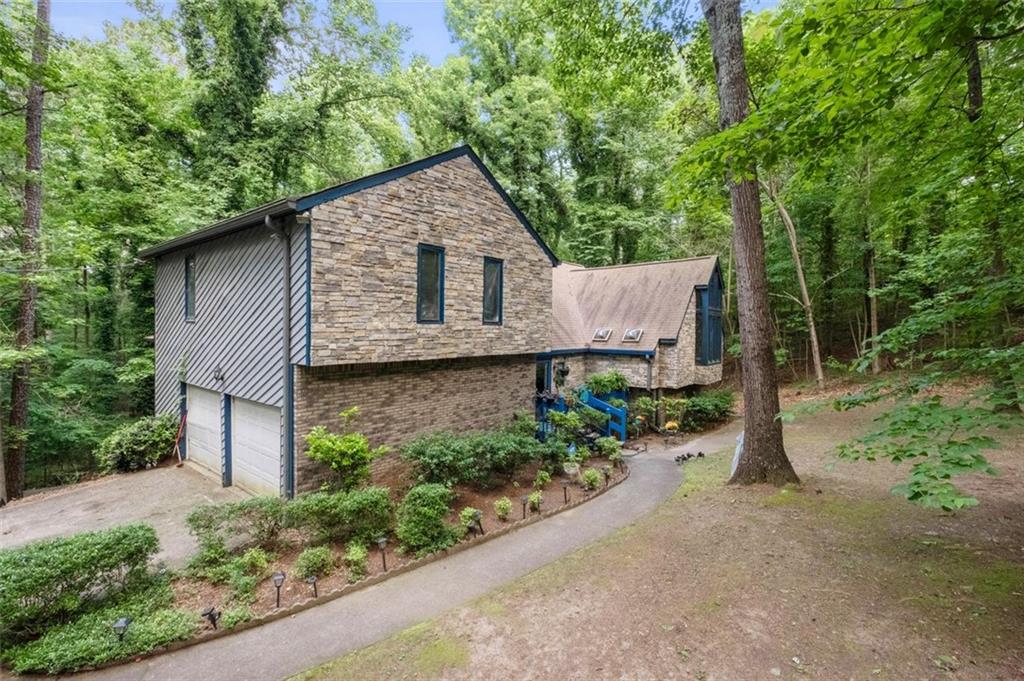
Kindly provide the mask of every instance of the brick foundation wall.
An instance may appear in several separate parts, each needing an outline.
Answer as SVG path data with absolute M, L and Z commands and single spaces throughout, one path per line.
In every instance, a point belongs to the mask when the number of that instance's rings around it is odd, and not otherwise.
M 507 423 L 518 409 L 532 410 L 535 391 L 535 357 L 531 355 L 320 367 L 296 367 L 295 383 L 296 491 L 313 491 L 330 478 L 331 471 L 305 457 L 306 445 L 304 437 L 316 424 L 337 429 L 339 412 L 355 405 L 361 409 L 353 428 L 367 436 L 372 447 L 387 445 L 395 450 L 373 463 L 372 482 L 395 488 L 405 487 L 410 481 L 408 464 L 400 459 L 396 447 L 419 435 L 439 430 L 464 431 L 491 428 Z

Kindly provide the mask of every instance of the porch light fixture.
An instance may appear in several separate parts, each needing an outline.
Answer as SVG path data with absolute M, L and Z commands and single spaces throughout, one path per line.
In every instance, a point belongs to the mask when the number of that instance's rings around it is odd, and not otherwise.
M 529 496 L 524 494 L 525 495 L 521 495 L 520 499 L 522 506 L 522 519 L 526 520 L 527 506 L 529 500 Z
M 386 548 L 388 540 L 385 535 L 380 535 L 376 540 L 376 542 L 381 554 L 382 562 L 383 572 L 387 573 L 386 552 Z
M 314 598 L 318 598 L 318 589 L 317 585 L 318 579 L 315 574 L 307 577 L 305 581 L 312 586 L 314 594 Z
M 213 376 L 214 380 L 219 381 L 223 381 L 225 378 L 225 374 L 223 370 L 219 365 L 214 369 Z
M 213 606 L 211 606 L 202 611 L 201 616 L 207 620 L 214 630 L 217 630 L 218 626 L 218 621 L 222 614 Z
M 120 617 L 113 623 L 112 628 L 114 632 L 117 636 L 119 641 L 123 641 L 124 638 L 132 621 L 131 617 L 124 616 Z
M 286 577 L 285 573 L 281 571 L 277 571 L 272 576 L 272 580 L 276 590 L 276 608 L 280 608 L 280 591 Z
M 643 335 L 643 328 L 627 328 L 622 338 L 622 342 L 633 343 L 638 343 Z
M 569 501 L 569 496 L 568 489 L 570 485 L 570 481 L 565 479 L 561 480 L 561 484 L 563 491 L 564 502 L 566 505 Z
M 597 329 L 596 329 L 593 336 L 593 340 L 597 342 L 606 342 L 611 338 L 612 329 L 607 327 L 602 327 Z

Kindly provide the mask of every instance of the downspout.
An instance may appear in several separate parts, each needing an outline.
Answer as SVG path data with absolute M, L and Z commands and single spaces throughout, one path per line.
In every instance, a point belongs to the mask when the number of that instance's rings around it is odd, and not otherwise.
M 282 221 L 275 221 L 269 215 L 265 217 L 265 224 L 282 243 L 283 290 L 282 311 L 282 337 L 284 392 L 283 417 L 285 467 L 284 496 L 291 499 L 294 495 L 294 428 L 293 380 L 291 362 L 291 330 L 290 326 L 291 280 L 291 249 L 288 229 Z
M 647 390 L 650 391 L 652 390 L 652 384 L 653 362 L 654 358 L 652 355 L 648 355 L 645 357 L 647 364 Z

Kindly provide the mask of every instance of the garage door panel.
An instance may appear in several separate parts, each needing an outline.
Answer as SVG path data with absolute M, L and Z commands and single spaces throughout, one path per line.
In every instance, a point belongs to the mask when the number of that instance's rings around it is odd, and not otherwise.
M 260 404 L 235 397 L 232 403 L 232 473 L 233 483 L 257 494 L 277 495 L 280 491 L 281 465 L 281 412 L 279 408 Z
M 188 459 L 219 474 L 221 470 L 221 410 L 219 393 L 188 385 L 186 396 L 187 419 L 186 426 L 186 455 Z

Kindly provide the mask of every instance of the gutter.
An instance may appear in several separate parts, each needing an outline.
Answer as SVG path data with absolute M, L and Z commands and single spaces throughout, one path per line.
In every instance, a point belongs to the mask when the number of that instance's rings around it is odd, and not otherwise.
M 185 234 L 140 251 L 138 257 L 145 259 L 159 256 L 178 249 L 198 244 L 263 223 L 268 225 L 267 220 L 278 220 L 296 213 L 296 198 L 285 198 L 263 205 L 241 214 L 220 221 L 200 230 Z
M 539 353 L 537 357 L 543 359 L 559 356 L 576 355 L 587 354 L 596 355 L 630 356 L 639 357 L 652 358 L 656 355 L 656 350 L 640 350 L 609 348 L 585 348 L 567 349 L 560 349 Z
M 291 499 L 294 495 L 294 391 L 291 360 L 291 265 L 291 248 L 289 230 L 282 221 L 273 219 L 270 215 L 264 215 L 264 224 L 282 244 L 283 289 L 282 312 L 282 336 L 284 395 L 283 415 L 284 445 L 284 496 Z

